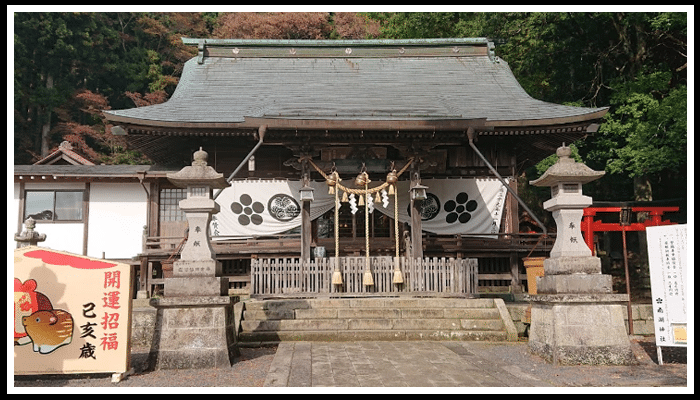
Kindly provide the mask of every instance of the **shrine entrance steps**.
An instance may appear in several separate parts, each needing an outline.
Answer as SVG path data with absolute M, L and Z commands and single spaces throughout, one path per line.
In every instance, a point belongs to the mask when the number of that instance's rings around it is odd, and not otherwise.
M 375 298 L 350 298 L 247 300 L 236 307 L 242 310 L 238 340 L 238 344 L 244 346 L 256 346 L 287 341 L 396 341 L 416 340 L 517 341 L 517 333 L 510 315 L 502 299 L 454 298 L 379 297 Z

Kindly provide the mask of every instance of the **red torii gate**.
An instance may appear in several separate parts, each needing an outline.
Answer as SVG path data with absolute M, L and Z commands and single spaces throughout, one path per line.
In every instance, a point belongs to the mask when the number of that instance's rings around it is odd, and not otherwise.
M 594 232 L 621 231 L 621 232 L 634 231 L 644 231 L 647 227 L 652 226 L 671 225 L 677 223 L 662 219 L 663 214 L 667 212 L 678 212 L 680 208 L 676 206 L 670 207 L 640 206 L 611 206 L 609 207 L 589 207 L 584 209 L 583 218 L 581 224 L 581 229 L 586 243 L 594 256 Z M 593 220 L 597 213 L 620 213 L 620 223 L 605 223 L 599 220 Z M 648 213 L 651 217 L 643 222 L 629 222 L 631 213 L 639 213 L 644 212 Z
M 667 220 L 663 220 L 662 217 L 665 212 L 678 212 L 680 207 L 629 206 L 609 206 L 607 207 L 589 207 L 584 209 L 583 218 L 581 224 L 581 229 L 584 236 L 584 240 L 590 249 L 593 255 L 595 255 L 594 232 L 618 231 L 622 232 L 624 266 L 625 272 L 626 292 L 630 294 L 630 284 L 627 257 L 627 252 L 626 231 L 643 231 L 650 226 L 671 225 L 677 223 Z M 619 213 L 620 218 L 618 223 L 605 223 L 599 220 L 593 220 L 597 213 Z M 640 212 L 649 213 L 650 218 L 642 222 L 630 222 L 632 213 L 642 213 Z M 629 334 L 634 334 L 632 313 L 631 310 L 631 297 L 627 303 Z

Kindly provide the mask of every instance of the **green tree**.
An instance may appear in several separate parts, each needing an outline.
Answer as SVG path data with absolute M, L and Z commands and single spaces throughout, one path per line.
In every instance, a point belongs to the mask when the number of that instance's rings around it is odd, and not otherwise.
M 180 36 L 209 36 L 209 31 L 201 13 L 14 13 L 14 95 L 15 163 L 30 163 L 47 154 L 50 148 L 69 138 L 86 154 L 101 162 L 136 162 L 141 158 L 127 151 L 123 144 L 116 144 L 102 118 L 85 110 L 85 102 L 117 108 L 134 107 L 129 94 L 138 93 L 152 102 L 156 99 L 163 101 L 175 90 L 184 62 L 195 54 L 196 50 L 183 45 Z
M 601 194 L 595 198 L 610 200 L 651 199 L 651 182 L 659 184 L 659 176 L 683 172 L 687 155 L 686 96 L 687 30 L 686 13 L 504 13 L 370 13 L 371 17 L 380 22 L 383 38 L 488 37 L 497 42 L 496 53 L 508 63 L 518 81 L 531 96 L 549 102 L 593 107 L 610 106 L 610 111 L 597 134 L 577 143 L 582 159 L 594 169 L 604 169 L 608 174 L 594 186 Z

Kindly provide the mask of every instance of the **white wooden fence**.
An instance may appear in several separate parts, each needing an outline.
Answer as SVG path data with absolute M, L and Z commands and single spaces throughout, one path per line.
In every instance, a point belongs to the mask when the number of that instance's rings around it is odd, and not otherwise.
M 408 293 L 457 294 L 471 297 L 477 294 L 478 276 L 477 259 L 435 258 L 413 259 L 400 257 L 400 268 L 403 275 L 404 284 L 394 284 L 394 257 L 369 257 L 374 284 L 370 286 L 362 284 L 366 261 L 364 257 L 330 257 L 303 262 L 297 258 L 264 258 L 251 260 L 251 296 L 307 294 L 390 294 Z M 337 259 L 340 263 L 339 268 L 342 275 L 342 285 L 332 285 L 332 276 Z

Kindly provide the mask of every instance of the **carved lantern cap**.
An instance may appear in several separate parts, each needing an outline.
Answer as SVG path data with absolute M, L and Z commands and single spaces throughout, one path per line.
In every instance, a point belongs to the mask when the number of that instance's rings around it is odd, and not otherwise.
M 585 184 L 600 178 L 606 173 L 603 171 L 597 171 L 593 170 L 584 164 L 576 162 L 574 159 L 570 158 L 571 153 L 571 149 L 563 144 L 562 146 L 557 149 L 556 154 L 559 158 L 557 162 L 553 165 L 539 178 L 530 182 L 531 185 L 543 187 L 549 187 L 556 186 L 560 183 L 576 183 Z
M 222 189 L 230 186 L 230 183 L 225 179 L 221 173 L 217 173 L 213 168 L 207 165 L 208 153 L 201 148 L 194 153 L 192 165 L 184 168 L 177 172 L 167 174 L 168 180 L 178 187 L 185 188 L 189 186 L 207 186 L 214 189 Z

